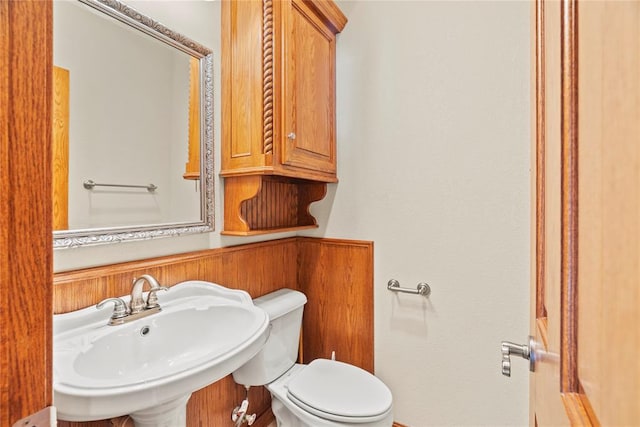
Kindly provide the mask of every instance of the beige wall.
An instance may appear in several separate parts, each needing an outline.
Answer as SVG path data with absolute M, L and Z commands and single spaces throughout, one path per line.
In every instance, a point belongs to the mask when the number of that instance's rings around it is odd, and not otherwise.
M 511 380 L 500 374 L 500 340 L 524 341 L 528 332 L 529 232 L 529 4 L 525 2 L 348 1 L 339 3 L 350 20 L 338 41 L 337 75 L 339 184 L 332 186 L 326 199 L 313 207 L 323 228 L 313 235 L 370 239 L 375 242 L 375 352 L 376 373 L 392 388 L 397 421 L 415 427 L 443 425 L 527 425 L 528 377 L 526 362 L 514 360 Z M 386 290 L 387 281 L 393 277 L 409 288 L 421 281 L 429 282 L 434 293 L 428 300 L 412 295 L 395 295 Z

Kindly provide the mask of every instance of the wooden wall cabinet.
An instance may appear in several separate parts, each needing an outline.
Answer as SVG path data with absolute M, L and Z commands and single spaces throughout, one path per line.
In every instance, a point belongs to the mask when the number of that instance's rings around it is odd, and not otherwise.
M 322 199 L 326 191 L 326 183 L 336 181 L 335 96 L 335 51 L 336 35 L 346 26 L 346 18 L 332 0 L 225 0 L 222 4 L 222 175 L 225 179 L 225 234 L 243 235 L 317 226 L 314 219 L 308 213 L 308 207 L 300 204 Z M 278 201 L 278 208 L 271 205 Z

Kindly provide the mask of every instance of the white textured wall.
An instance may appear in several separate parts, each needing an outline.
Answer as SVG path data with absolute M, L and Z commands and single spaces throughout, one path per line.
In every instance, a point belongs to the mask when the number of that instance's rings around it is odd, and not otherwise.
M 528 334 L 529 252 L 529 6 L 527 2 L 346 1 L 339 4 L 350 20 L 337 44 L 337 91 L 339 184 L 332 185 L 326 199 L 312 207 L 324 229 L 310 235 L 374 240 L 375 244 L 375 372 L 390 386 L 394 395 L 396 420 L 410 426 L 526 425 L 528 421 L 528 374 L 525 362 L 515 360 L 511 380 L 500 374 L 500 341 L 506 339 L 523 342 Z M 394 295 L 385 289 L 388 279 L 395 278 L 408 288 L 426 280 L 434 291 L 428 300 L 412 295 Z

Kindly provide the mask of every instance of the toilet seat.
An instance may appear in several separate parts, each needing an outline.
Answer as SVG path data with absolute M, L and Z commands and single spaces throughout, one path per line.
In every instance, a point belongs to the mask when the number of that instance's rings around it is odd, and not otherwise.
M 290 381 L 288 385 L 287 397 L 299 407 L 319 417 L 329 420 L 348 423 L 363 423 L 377 421 L 387 416 L 392 406 L 392 396 L 390 391 L 384 383 L 368 372 L 360 368 L 341 362 L 323 359 L 315 359 Z

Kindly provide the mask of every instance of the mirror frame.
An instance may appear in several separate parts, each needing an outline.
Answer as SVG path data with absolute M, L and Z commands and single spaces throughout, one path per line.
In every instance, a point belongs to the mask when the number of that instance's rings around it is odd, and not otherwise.
M 202 45 L 166 27 L 158 22 L 117 0 L 77 0 L 82 3 L 106 14 L 122 22 L 198 59 L 200 64 L 200 102 L 201 106 L 200 123 L 201 132 L 200 151 L 200 186 L 201 190 L 200 211 L 200 221 L 112 227 L 53 231 L 53 249 L 59 249 L 156 238 L 178 236 L 189 234 L 210 232 L 214 230 L 214 168 L 213 135 L 214 131 L 213 118 L 213 52 Z

